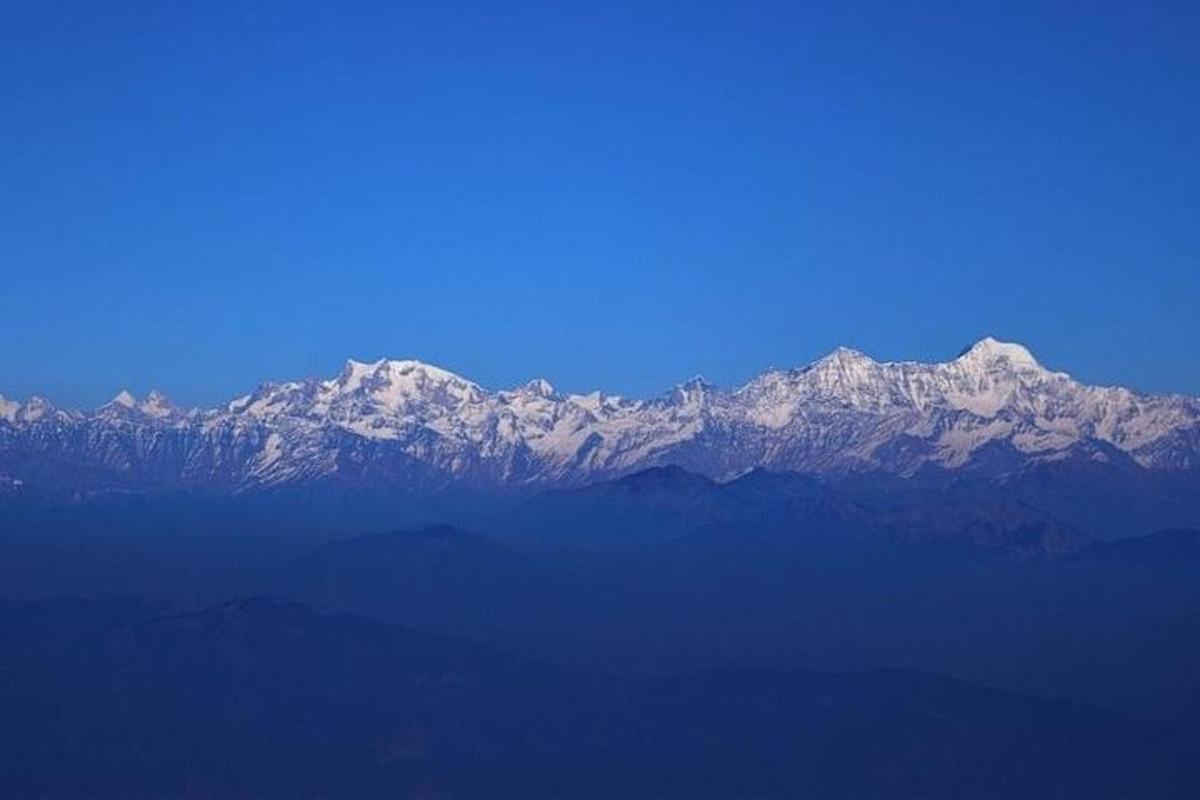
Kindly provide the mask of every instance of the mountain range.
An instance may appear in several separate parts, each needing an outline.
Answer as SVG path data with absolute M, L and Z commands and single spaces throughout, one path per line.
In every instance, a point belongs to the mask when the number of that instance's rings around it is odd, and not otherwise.
M 1124 388 L 1089 386 L 1041 365 L 1026 348 L 988 337 L 944 363 L 880 362 L 844 347 L 802 368 L 768 371 L 730 392 L 696 378 L 654 399 L 636 400 L 605 394 L 563 394 L 541 379 L 511 390 L 490 391 L 454 373 L 414 360 L 349 361 L 335 378 L 268 383 L 218 408 L 181 410 L 158 391 L 140 399 L 125 391 L 93 413 L 59 409 L 42 397 L 19 403 L 0 397 L 0 493 L 42 488 L 68 491 L 206 489 L 232 493 L 311 484 L 432 489 L 449 486 L 494 487 L 578 486 L 627 475 L 653 466 L 676 465 L 714 479 L 727 480 L 755 468 L 841 476 L 875 472 L 905 477 L 936 472 L 1004 477 L 1053 463 L 1100 464 L 1119 470 L 1190 471 L 1200 466 L 1200 397 L 1141 394 Z
M 0 795 L 45 797 L 112 796 L 1196 797 L 1200 716 L 1200 399 L 1088 386 L 1040 365 L 1025 348 L 985 338 L 946 363 L 881 363 L 844 348 L 800 369 L 769 371 L 731 391 L 695 379 L 653 400 L 560 393 L 543 380 L 498 392 L 418 361 L 349 362 L 334 379 L 269 383 L 216 409 L 179 409 L 158 392 L 141 399 L 125 391 L 94 413 L 57 409 L 46 400 L 0 401 L 0 676 Z

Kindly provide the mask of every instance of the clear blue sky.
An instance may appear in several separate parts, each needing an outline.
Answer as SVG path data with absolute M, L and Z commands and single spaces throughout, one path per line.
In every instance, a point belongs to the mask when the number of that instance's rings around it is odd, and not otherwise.
M 216 403 L 269 379 L 335 374 L 345 358 L 419 357 L 499 388 L 542 374 L 562 389 L 654 394 L 698 372 L 730 386 L 769 366 L 796 366 L 844 343 L 881 358 L 944 358 L 985 333 L 1026 343 L 1044 362 L 1092 381 L 1200 394 L 1200 3 L 1079 2 L 575 3 L 45 3 L 8 0 L 0 29 L 0 393 L 19 398 L 38 391 L 65 405 L 96 406 L 125 385 L 141 393 L 156 385 L 183 403 Z

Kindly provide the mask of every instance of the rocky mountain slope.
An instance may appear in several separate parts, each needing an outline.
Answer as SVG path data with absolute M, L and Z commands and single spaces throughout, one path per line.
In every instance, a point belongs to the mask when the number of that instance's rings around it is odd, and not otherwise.
M 881 362 L 844 348 L 802 368 L 767 371 L 734 391 L 723 391 L 697 378 L 655 399 L 635 400 L 603 394 L 565 395 L 541 379 L 512 390 L 490 391 L 453 373 L 414 360 L 349 361 L 334 379 L 267 383 L 219 408 L 179 410 L 157 391 L 141 401 L 124 391 L 95 413 L 62 410 L 40 397 L 20 403 L 0 398 L 0 485 L 7 493 L 36 485 L 69 490 L 202 488 L 235 491 L 319 483 L 412 488 L 576 485 L 612 478 L 652 466 L 674 464 L 721 480 L 757 467 L 821 474 L 878 471 L 907 476 L 929 469 L 970 470 L 995 475 L 1073 459 L 1131 469 L 1176 470 L 1200 467 L 1200 398 L 1144 395 L 1120 387 L 1090 387 L 1040 365 L 1025 347 L 986 338 L 945 363 Z

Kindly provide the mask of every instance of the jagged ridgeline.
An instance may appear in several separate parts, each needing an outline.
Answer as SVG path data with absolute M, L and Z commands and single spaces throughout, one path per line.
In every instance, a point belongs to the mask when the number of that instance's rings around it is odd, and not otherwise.
M 12 493 L 35 487 L 69 490 L 206 488 L 229 492 L 314 483 L 420 488 L 451 485 L 495 487 L 579 485 L 670 463 L 721 480 L 757 467 L 822 474 L 880 471 L 905 477 L 926 470 L 970 470 L 994 477 L 1049 462 L 1077 460 L 1136 470 L 1190 470 L 1200 464 L 1200 398 L 1140 394 L 1123 388 L 1087 386 L 1043 366 L 1022 346 L 985 338 L 946 363 L 881 362 L 844 348 L 802 368 L 768 371 L 729 392 L 696 378 L 655 399 L 637 400 L 603 394 L 561 394 L 543 379 L 507 391 L 490 391 L 453 373 L 413 360 L 350 361 L 336 378 L 265 384 L 219 408 L 182 410 L 156 392 L 141 401 L 125 391 L 94 413 L 60 410 L 41 397 L 21 403 L 0 399 L 0 487 Z

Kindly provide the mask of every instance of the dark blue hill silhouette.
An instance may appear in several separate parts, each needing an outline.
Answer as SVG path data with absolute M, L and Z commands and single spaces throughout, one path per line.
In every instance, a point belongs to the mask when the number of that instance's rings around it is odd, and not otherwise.
M 436 526 L 422 529 L 364 536 L 325 545 L 286 568 L 275 588 L 285 595 L 304 598 L 319 607 L 342 609 L 440 633 L 481 637 L 517 649 L 532 630 L 549 638 L 571 619 L 565 608 L 573 593 L 571 584 L 523 554 L 495 540 L 448 526 Z
M 896 666 L 955 675 L 1032 694 L 1067 697 L 1200 728 L 1200 589 L 1195 567 L 1172 556 L 1145 556 L 1163 549 L 1153 538 L 1094 544 L 1044 513 L 979 486 L 950 491 L 931 485 L 831 486 L 804 476 L 756 471 L 721 485 L 676 469 L 660 469 L 537 501 L 500 520 L 500 540 L 448 528 L 367 537 L 326 546 L 298 564 L 275 589 L 326 609 L 352 612 L 437 633 L 467 636 L 536 656 L 590 668 L 673 670 L 689 666 L 763 663 L 849 669 Z M 530 527 L 515 533 L 510 526 L 519 520 Z
M 479 647 L 354 618 L 317 615 L 295 604 L 251 598 L 193 614 L 160 616 L 134 603 L 0 604 L 0 747 L 0 792 L 7 796 L 66 797 L 516 797 L 995 797 L 1193 796 L 1199 786 L 1191 744 L 1166 730 L 1067 703 L 1035 700 L 941 678 L 892 671 L 840 676 L 809 671 L 713 670 L 661 677 L 605 677 L 516 659 Z
M 201 608 L 231 597 L 266 592 L 425 631 L 479 640 L 497 648 L 590 671 L 676 671 L 736 666 L 858 671 L 891 667 L 947 675 L 1030 695 L 1067 698 L 1200 732 L 1200 592 L 1192 533 L 1170 532 L 1115 542 L 1089 541 L 1089 530 L 1063 521 L 1022 493 L 1019 475 L 1007 486 L 962 477 L 857 475 L 834 480 L 756 470 L 722 484 L 674 468 L 659 468 L 577 490 L 557 492 L 483 508 L 458 505 L 468 525 L 411 528 L 392 520 L 388 496 L 364 506 L 352 497 L 285 496 L 238 505 L 203 497 L 104 497 L 63 508 L 50 505 L 0 530 L 0 591 L 25 597 L 141 595 L 158 606 Z M 395 533 L 352 536 L 364 527 Z M 327 525 L 346 524 L 333 542 Z M 424 518 L 433 507 L 408 508 Z
M 756 469 L 722 484 L 676 467 L 661 467 L 580 489 L 546 493 L 486 523 L 486 529 L 515 543 L 540 548 L 618 549 L 655 546 L 714 528 L 737 530 L 750 537 L 766 531 L 795 540 L 828 539 L 835 542 L 870 542 L 941 546 L 964 551 L 994 552 L 1019 557 L 1050 558 L 1083 546 L 1088 537 L 1080 530 L 990 484 L 970 484 L 951 490 L 935 482 L 907 481 L 884 475 L 855 477 L 836 481 L 797 474 Z
M 1187 571 L 1194 575 L 1200 568 L 1200 530 L 1177 529 L 1160 531 L 1146 536 L 1107 542 L 1098 542 L 1082 550 L 1070 560 L 1075 564 L 1123 568 L 1140 566 L 1173 568 Z

